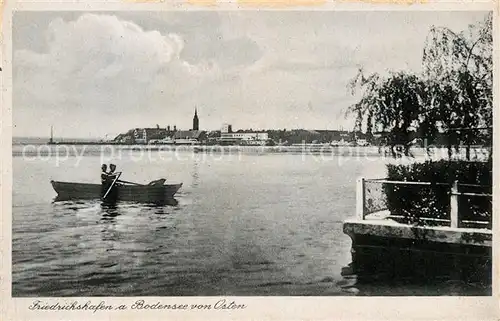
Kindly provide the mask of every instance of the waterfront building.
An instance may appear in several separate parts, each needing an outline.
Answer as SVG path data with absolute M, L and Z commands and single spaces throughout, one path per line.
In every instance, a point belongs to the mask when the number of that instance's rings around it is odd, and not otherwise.
M 134 141 L 139 144 L 144 143 L 144 144 L 147 143 L 147 134 L 146 129 L 136 128 L 133 132 Z
M 184 143 L 198 143 L 203 141 L 206 140 L 207 136 L 206 131 L 195 130 L 191 130 L 187 131 L 180 130 L 175 132 L 173 138 L 175 142 L 175 144 Z
M 226 132 L 221 132 L 220 142 L 225 143 L 240 143 L 254 145 L 265 144 L 269 139 L 268 133 L 264 132 L 238 132 L 234 133 Z
M 155 140 L 162 139 L 166 137 L 167 137 L 168 132 L 166 128 L 160 128 L 157 124 L 157 128 L 135 128 L 133 132 L 133 136 L 135 143 L 140 144 L 146 144 L 151 140 Z
M 269 136 L 267 132 L 251 132 L 246 131 L 238 130 L 238 132 L 233 132 L 231 124 L 224 123 L 221 128 L 219 142 L 223 144 L 235 144 L 258 145 L 263 145 L 269 140 Z
M 368 146 L 369 144 L 367 140 L 365 139 L 357 139 L 356 144 L 359 146 Z
M 173 130 L 170 124 L 166 128 L 162 128 L 158 125 L 154 128 L 135 128 L 130 130 L 124 134 L 119 134 L 114 140 L 115 142 L 122 143 L 149 144 L 172 144 L 175 140 L 175 143 L 192 142 L 198 143 L 202 141 L 206 140 L 206 131 L 199 131 L 199 119 L 196 108 L 195 108 L 192 126 L 192 129 L 188 131 L 178 131 L 176 125 L 173 125 Z
M 221 129 L 221 133 L 232 133 L 232 125 L 230 124 L 224 123 L 226 124 L 223 124 Z
M 148 144 L 156 144 L 167 145 L 174 144 L 175 142 L 172 137 L 168 136 L 162 139 L 153 139 L 148 141 Z

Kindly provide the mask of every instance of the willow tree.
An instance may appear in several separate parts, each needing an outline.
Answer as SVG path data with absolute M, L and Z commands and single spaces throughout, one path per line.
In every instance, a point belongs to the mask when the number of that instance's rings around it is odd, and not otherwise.
M 351 81 L 349 85 L 354 95 L 358 89 L 361 91 L 361 99 L 355 104 L 351 105 L 347 111 L 347 114 L 354 114 L 356 118 L 356 130 L 360 130 L 363 124 L 366 124 L 367 132 L 371 132 L 374 126 L 385 135 L 386 143 L 390 146 L 393 157 L 401 156 L 400 149 L 407 157 L 409 154 L 409 150 L 412 139 L 412 132 L 416 131 L 420 120 L 419 118 L 422 111 L 421 97 L 425 89 L 424 84 L 416 75 L 408 74 L 403 72 L 393 73 L 386 77 L 383 77 L 375 73 L 366 78 L 361 69 L 355 78 Z
M 364 122 L 366 125 L 366 133 L 370 138 L 372 135 L 374 122 L 373 118 L 374 112 L 373 106 L 377 103 L 378 97 L 378 90 L 381 84 L 381 77 L 376 73 L 372 74 L 368 77 L 365 77 L 362 67 L 360 68 L 357 74 L 349 83 L 348 87 L 350 88 L 352 95 L 355 95 L 358 90 L 362 91 L 362 96 L 359 102 L 349 107 L 345 115 L 355 114 L 355 119 L 354 132 L 361 132 Z
M 490 12 L 483 22 L 469 28 L 467 32 L 456 33 L 445 27 L 432 27 L 427 37 L 423 55 L 423 74 L 429 95 L 425 105 L 429 114 L 433 115 L 435 123 L 440 125 L 449 134 L 448 147 L 450 155 L 452 143 L 456 146 L 461 142 L 466 143 L 466 157 L 470 160 L 470 145 L 475 143 L 482 132 L 479 130 L 486 128 L 487 132 L 482 138 L 491 142 L 492 137 L 492 122 L 493 98 L 492 94 L 493 82 L 493 60 L 492 15 Z

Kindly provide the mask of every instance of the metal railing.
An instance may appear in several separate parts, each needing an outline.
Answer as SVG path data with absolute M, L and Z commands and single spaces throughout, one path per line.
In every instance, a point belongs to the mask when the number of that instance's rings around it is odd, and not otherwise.
M 366 220 L 368 215 L 378 213 L 386 212 L 385 218 L 390 218 L 401 219 L 405 217 L 399 213 L 389 213 L 389 207 L 387 201 L 387 195 L 383 185 L 402 186 L 415 186 L 415 188 L 430 188 L 433 193 L 441 188 L 442 196 L 449 198 L 449 208 L 446 212 L 438 213 L 437 217 L 425 217 L 425 209 L 422 209 L 423 214 L 418 216 L 418 220 L 424 222 L 432 222 L 432 225 L 443 225 L 455 228 L 472 225 L 490 228 L 492 224 L 491 219 L 492 206 L 483 220 L 478 220 L 464 219 L 464 206 L 469 205 L 462 202 L 462 207 L 460 207 L 460 199 L 467 198 L 488 197 L 492 203 L 492 194 L 479 192 L 460 191 L 460 188 L 477 188 L 482 189 L 487 188 L 491 188 L 491 186 L 472 184 L 466 184 L 455 181 L 451 184 L 445 183 L 406 181 L 395 181 L 384 179 L 367 179 L 362 177 L 357 179 L 356 196 L 356 215 L 357 219 Z

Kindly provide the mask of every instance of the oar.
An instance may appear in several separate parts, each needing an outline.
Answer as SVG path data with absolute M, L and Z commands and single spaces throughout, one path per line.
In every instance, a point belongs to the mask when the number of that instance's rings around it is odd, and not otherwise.
M 107 191 L 103 197 L 103 200 L 106 199 L 107 196 L 113 187 L 120 176 L 121 174 L 121 172 L 118 172 L 120 173 L 116 173 L 118 174 L 115 178 Z
M 141 184 L 133 182 L 122 180 L 118 180 L 118 182 L 123 183 L 135 185 L 142 186 L 145 184 Z

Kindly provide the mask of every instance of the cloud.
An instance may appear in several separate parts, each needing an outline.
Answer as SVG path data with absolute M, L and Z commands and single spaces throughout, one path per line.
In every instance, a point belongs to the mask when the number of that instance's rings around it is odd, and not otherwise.
M 91 14 L 83 14 L 75 20 L 67 22 L 60 18 L 53 20 L 46 29 L 47 52 L 38 53 L 25 49 L 15 51 L 14 64 L 14 74 L 15 100 L 14 123 L 19 126 L 30 126 L 30 113 L 43 113 L 54 121 L 74 124 L 74 128 L 69 127 L 66 134 L 95 131 L 95 125 L 104 122 L 113 122 L 138 116 L 139 120 L 154 103 L 154 96 L 161 91 L 175 94 L 177 81 L 181 80 L 190 83 L 189 79 L 205 77 L 215 70 L 208 65 L 192 65 L 179 59 L 184 46 L 184 41 L 181 35 L 172 33 L 162 34 L 157 31 L 145 31 L 135 23 L 118 19 L 116 16 Z M 82 126 L 88 126 L 85 131 Z
M 139 82 L 147 82 L 165 66 L 178 58 L 183 46 L 183 41 L 180 36 L 173 34 L 163 35 L 155 31 L 146 32 L 133 23 L 120 20 L 113 16 L 86 14 L 72 22 L 66 22 L 59 18 L 51 22 L 46 33 L 48 45 L 48 52 L 39 54 L 24 50 L 16 51 L 15 66 L 21 71 L 36 69 L 55 73 L 60 86 L 70 90 L 75 83 L 80 90 L 82 82 L 105 82 L 111 79 L 131 75 L 128 88 L 134 86 Z

